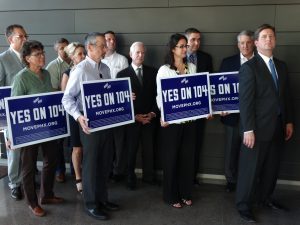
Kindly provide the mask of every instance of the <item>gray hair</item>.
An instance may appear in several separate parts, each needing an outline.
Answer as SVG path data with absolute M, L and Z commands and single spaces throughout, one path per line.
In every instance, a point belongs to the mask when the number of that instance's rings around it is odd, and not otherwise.
M 250 37 L 252 41 L 253 39 L 254 41 L 254 32 L 249 30 L 244 30 L 240 32 L 237 36 L 237 41 L 239 44 L 240 38 L 240 37 L 244 35 Z
M 94 32 L 90 33 L 85 36 L 85 40 L 84 42 L 85 46 L 90 45 L 95 45 L 96 43 L 96 38 L 100 36 L 101 37 L 105 38 L 105 36 L 101 33 L 97 32 Z
M 137 46 L 143 46 L 145 51 L 146 49 L 146 48 L 143 42 L 135 42 L 131 45 L 130 49 L 130 53 L 133 53 L 135 50 Z

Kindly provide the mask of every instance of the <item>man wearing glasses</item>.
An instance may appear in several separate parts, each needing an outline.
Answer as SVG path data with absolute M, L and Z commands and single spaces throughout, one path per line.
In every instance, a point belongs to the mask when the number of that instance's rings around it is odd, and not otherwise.
M 201 35 L 200 31 L 195 28 L 189 28 L 185 30 L 185 35 L 188 40 L 187 47 L 187 62 L 195 64 L 197 73 L 202 72 L 212 72 L 213 68 L 212 67 L 212 57 L 208 54 L 200 50 L 201 39 Z M 197 119 L 196 122 L 197 139 L 196 144 L 195 159 L 194 166 L 195 164 L 194 177 L 194 184 L 199 186 L 199 182 L 197 178 L 197 174 L 199 167 L 199 162 L 200 148 L 201 150 L 204 134 L 205 119 Z
M 15 76 L 24 66 L 22 62 L 20 53 L 23 46 L 28 37 L 26 32 L 22 26 L 18 24 L 14 24 L 7 27 L 5 35 L 9 44 L 9 49 L 4 52 L 0 55 L 0 86 L 9 86 L 13 83 Z M 16 200 L 22 200 L 22 194 L 20 186 L 21 182 L 20 168 L 20 149 L 16 149 L 14 150 L 7 150 L 8 170 L 9 186 L 11 190 L 11 197 Z

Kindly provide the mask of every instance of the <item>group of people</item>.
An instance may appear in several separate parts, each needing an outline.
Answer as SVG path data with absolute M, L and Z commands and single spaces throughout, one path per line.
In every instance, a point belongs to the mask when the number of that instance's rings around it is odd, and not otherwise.
M 109 201 L 106 183 L 111 173 L 114 180 L 119 181 L 126 173 L 128 189 L 133 190 L 138 186 L 135 172 L 137 152 L 141 143 L 143 181 L 152 185 L 155 181 L 154 150 L 156 143 L 156 134 L 160 123 L 159 144 L 162 158 L 163 180 L 163 200 L 176 209 L 192 205 L 192 187 L 197 181 L 197 173 L 199 165 L 199 154 L 204 134 L 205 119 L 193 120 L 182 123 L 169 124 L 160 119 L 161 101 L 161 92 L 159 82 L 160 77 L 170 77 L 201 72 L 213 72 L 211 56 L 200 50 L 201 32 L 194 28 L 187 29 L 184 34 L 177 33 L 170 36 L 164 65 L 157 69 L 144 64 L 147 49 L 142 42 L 135 42 L 131 45 L 129 54 L 131 61 L 116 52 L 116 35 L 112 30 L 103 34 L 97 32 L 86 34 L 84 45 L 77 42 L 70 43 L 64 38 L 58 40 L 54 46 L 59 58 L 51 61 L 45 70 L 45 54 L 43 45 L 37 41 L 29 40 L 24 28 L 18 24 L 7 27 L 6 36 L 11 48 L 0 55 L 0 86 L 12 85 L 12 96 L 26 95 L 61 90 L 65 92 L 61 102 L 70 116 L 72 160 L 75 173 L 77 190 L 82 194 L 84 206 L 87 214 L 96 219 L 104 220 L 109 218 L 109 211 L 119 210 L 118 205 Z M 227 182 L 226 189 L 229 193 L 236 190 L 236 205 L 241 218 L 249 222 L 256 222 L 252 211 L 253 202 L 274 209 L 285 209 L 281 205 L 273 201 L 272 196 L 276 183 L 284 140 L 289 140 L 293 133 L 293 122 L 291 105 L 289 95 L 287 65 L 272 56 L 276 41 L 275 28 L 265 23 L 254 32 L 245 30 L 237 34 L 237 44 L 240 54 L 223 59 L 219 72 L 239 71 L 239 84 L 240 114 L 222 113 L 220 118 L 225 127 L 226 140 L 225 147 L 225 175 Z M 43 165 L 39 198 L 37 197 L 35 179 L 38 144 L 14 150 L 8 149 L 8 172 L 11 195 L 14 199 L 22 199 L 22 193 L 20 187 L 22 183 L 26 201 L 35 216 L 45 216 L 45 211 L 39 204 L 62 203 L 63 199 L 54 195 L 53 191 L 54 179 L 60 182 L 64 181 L 65 165 L 62 140 L 40 143 L 43 154 Z M 94 81 L 104 79 L 115 79 L 129 77 L 131 82 L 135 119 L 135 123 L 91 133 L 88 126 L 88 120 L 83 113 L 80 83 L 84 81 Z M 22 173 L 20 176 L 20 164 Z

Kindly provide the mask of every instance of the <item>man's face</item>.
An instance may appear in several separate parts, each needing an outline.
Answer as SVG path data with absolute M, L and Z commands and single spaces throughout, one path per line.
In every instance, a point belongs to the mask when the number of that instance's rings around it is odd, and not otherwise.
M 199 33 L 190 33 L 187 38 L 188 38 L 188 42 L 187 44 L 189 45 L 188 50 L 189 53 L 195 53 L 198 49 L 199 51 L 201 40 L 201 34 Z
M 55 48 L 58 54 L 63 60 L 67 60 L 68 58 L 68 57 L 65 51 L 64 52 L 64 48 L 69 44 L 65 43 L 59 43 L 57 44 L 56 44 Z
M 89 45 L 88 48 L 87 47 L 89 57 L 91 57 L 94 61 L 98 62 L 105 57 L 105 56 L 107 49 L 105 38 L 101 36 L 97 36 L 96 39 L 96 43 L 92 45 Z
M 257 48 L 258 51 L 262 53 L 269 52 L 271 51 L 272 52 L 275 47 L 276 43 L 276 38 L 274 33 L 272 29 L 263 29 L 259 34 L 259 36 L 257 40 L 255 40 L 255 44 Z
M 251 39 L 252 38 L 246 35 L 242 35 L 239 37 L 238 46 L 238 47 L 243 56 L 247 57 L 251 57 L 253 55 L 254 47 L 254 41 Z
M 105 37 L 107 48 L 109 51 L 114 52 L 116 48 L 116 38 L 113 34 L 107 33 L 109 34 L 105 34 Z
M 19 52 L 20 52 L 23 46 L 23 45 L 26 41 L 28 37 L 25 31 L 26 30 L 24 30 L 20 28 L 14 28 L 12 35 L 8 37 L 8 42 L 9 42 L 11 47 L 15 50 Z
M 136 45 L 133 52 L 130 52 L 130 56 L 132 59 L 132 63 L 137 66 L 139 66 L 143 64 L 144 60 L 145 53 L 145 49 L 143 45 L 139 44 L 140 45 Z

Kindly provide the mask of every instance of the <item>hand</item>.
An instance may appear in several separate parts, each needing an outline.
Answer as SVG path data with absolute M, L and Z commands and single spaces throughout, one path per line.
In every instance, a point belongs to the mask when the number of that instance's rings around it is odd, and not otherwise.
M 90 129 L 88 126 L 88 118 L 85 118 L 87 117 L 80 115 L 82 116 L 79 116 L 77 120 L 79 123 L 84 133 L 89 134 L 90 134 L 89 128 Z
M 169 126 L 169 123 L 167 122 L 163 122 L 165 121 L 160 120 L 161 127 L 165 127 Z
M 10 150 L 12 150 L 11 146 L 11 142 L 8 138 L 5 142 L 6 148 Z
M 254 147 L 255 141 L 255 135 L 253 131 L 248 132 L 244 133 L 243 144 L 247 147 L 251 149 Z
M 147 114 L 136 114 L 135 116 L 135 120 L 138 122 L 142 123 L 143 125 L 151 122 L 149 121 L 152 119 L 148 118 Z
M 294 128 L 293 129 L 293 124 L 292 123 L 288 123 L 287 125 L 286 123 L 286 130 L 285 139 L 286 141 L 290 139 L 292 136 Z
M 230 114 L 231 113 L 225 112 L 221 112 L 220 116 L 226 116 Z
M 135 100 L 136 98 L 136 96 L 134 92 L 132 92 L 132 100 Z
M 206 118 L 207 120 L 211 120 L 214 119 L 213 114 L 209 114 Z

